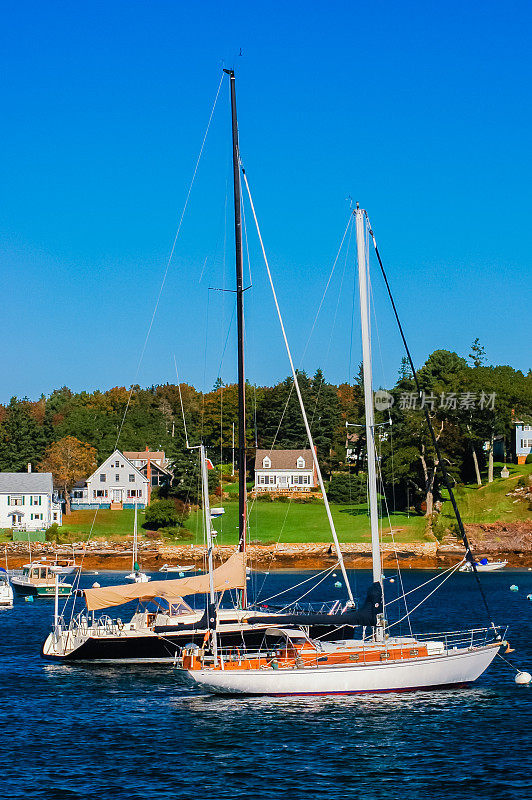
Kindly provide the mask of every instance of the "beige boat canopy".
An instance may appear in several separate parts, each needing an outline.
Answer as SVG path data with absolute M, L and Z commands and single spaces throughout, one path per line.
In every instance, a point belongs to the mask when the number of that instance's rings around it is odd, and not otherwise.
M 109 607 L 123 604 L 135 599 L 148 601 L 159 597 L 170 599 L 196 594 L 205 594 L 209 592 L 209 576 L 208 573 L 174 580 L 161 580 L 145 583 L 121 585 L 98 588 L 94 588 L 83 590 L 88 611 L 102 610 Z M 241 552 L 235 552 L 228 560 L 214 571 L 214 589 L 218 592 L 231 589 L 246 587 L 246 573 L 245 554 Z

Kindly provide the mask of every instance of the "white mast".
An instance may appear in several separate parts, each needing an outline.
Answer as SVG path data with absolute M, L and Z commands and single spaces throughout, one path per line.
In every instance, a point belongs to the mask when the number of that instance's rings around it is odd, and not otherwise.
M 132 569 L 133 576 L 136 573 L 137 555 L 138 544 L 137 543 L 138 534 L 137 529 L 137 504 L 135 501 L 134 510 L 134 521 L 133 544 Z
M 371 354 L 371 331 L 368 298 L 368 263 L 365 230 L 365 224 L 364 211 L 357 207 L 355 214 L 356 218 L 356 230 L 359 286 L 363 364 L 364 397 L 368 468 L 369 499 L 372 553 L 373 580 L 382 584 L 381 557 L 380 549 L 376 474 L 374 408 L 373 399 Z
M 209 498 L 207 469 L 205 448 L 202 443 L 199 448 L 200 452 L 203 502 L 204 520 L 207 547 L 209 582 L 209 607 L 208 611 L 209 623 L 209 629 L 211 630 L 214 664 L 216 667 L 217 661 L 217 644 L 216 619 L 211 620 L 210 616 L 215 607 L 216 599 L 214 587 L 213 564 L 213 546 L 212 527 Z

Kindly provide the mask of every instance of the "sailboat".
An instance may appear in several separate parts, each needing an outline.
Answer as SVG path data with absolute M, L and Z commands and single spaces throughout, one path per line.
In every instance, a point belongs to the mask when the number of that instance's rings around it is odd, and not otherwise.
M 137 503 L 135 503 L 134 516 L 133 550 L 132 553 L 132 571 L 126 576 L 126 580 L 134 581 L 136 583 L 145 583 L 149 581 L 150 577 L 139 569 L 140 567 L 138 561 L 138 542 Z
M 190 681 L 203 689 L 222 694 L 267 695 L 321 695 L 414 690 L 462 685 L 476 680 L 487 668 L 505 643 L 501 628 L 492 623 L 487 627 L 449 633 L 395 636 L 386 615 L 386 599 L 384 595 L 378 512 L 377 469 L 371 351 L 371 330 L 368 293 L 369 277 L 369 237 L 373 238 L 379 262 L 383 268 L 366 212 L 357 205 L 355 215 L 362 343 L 369 510 L 371 537 L 373 582 L 368 591 L 365 603 L 358 609 L 349 608 L 337 617 L 344 618 L 342 629 L 362 629 L 358 638 L 327 640 L 312 638 L 311 625 L 316 623 L 316 615 L 289 614 L 272 619 L 260 647 L 241 649 L 222 647 L 218 641 L 216 617 L 217 595 L 214 585 L 210 584 L 209 607 L 210 638 L 200 650 L 195 646 L 185 647 L 178 666 Z M 301 394 L 246 175 L 242 169 L 292 371 L 292 375 L 335 543 L 334 527 Z M 239 178 L 240 167 L 237 138 L 235 146 L 236 110 L 234 71 L 226 71 L 230 74 L 233 117 L 233 161 L 236 199 L 240 187 Z M 476 567 L 445 470 L 441 465 L 466 548 L 466 560 L 476 575 Z M 413 364 L 385 275 L 387 286 L 414 375 Z M 350 600 L 352 595 L 340 552 L 339 559 Z M 249 618 L 249 623 L 267 623 L 268 617 L 258 616 Z M 245 508 L 241 522 L 245 524 Z M 245 473 L 241 464 L 240 477 Z

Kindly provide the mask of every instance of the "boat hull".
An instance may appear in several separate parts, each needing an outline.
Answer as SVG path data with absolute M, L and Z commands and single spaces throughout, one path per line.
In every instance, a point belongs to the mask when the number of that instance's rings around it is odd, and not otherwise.
M 54 585 L 49 585 L 37 586 L 25 583 L 19 583 L 13 578 L 11 582 L 16 593 L 23 596 L 32 596 L 38 598 L 54 598 L 56 589 Z M 61 585 L 60 583 L 58 593 L 60 597 L 65 597 L 70 595 L 71 591 L 71 585 Z
M 488 668 L 498 651 L 500 645 L 489 645 L 484 647 L 463 650 L 446 654 L 392 662 L 343 666 L 276 670 L 272 669 L 260 670 L 213 669 L 183 670 L 188 679 L 204 690 L 218 694 L 288 696 L 351 694 L 383 692 L 414 691 L 424 689 L 462 685 L 473 682 Z

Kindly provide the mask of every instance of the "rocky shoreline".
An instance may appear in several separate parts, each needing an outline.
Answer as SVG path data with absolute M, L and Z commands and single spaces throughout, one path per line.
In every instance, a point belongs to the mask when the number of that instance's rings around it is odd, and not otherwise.
M 466 526 L 473 550 L 477 558 L 506 559 L 511 567 L 532 567 L 532 519 L 506 526 L 502 523 Z M 259 570 L 294 569 L 321 569 L 336 562 L 336 557 L 329 543 L 288 544 L 252 545 L 248 547 L 249 563 Z M 127 540 L 124 544 L 96 541 L 86 547 L 83 541 L 67 547 L 50 543 L 33 544 L 31 550 L 33 560 L 75 556 L 76 560 L 87 570 L 128 570 L 131 562 L 131 545 Z M 431 569 L 449 566 L 461 560 L 464 552 L 462 544 L 454 537 L 448 536 L 440 544 L 436 539 L 420 543 L 406 543 L 397 545 L 397 552 L 391 542 L 382 543 L 384 569 L 395 569 L 398 563 L 404 568 Z M 204 547 L 188 545 L 172 546 L 150 543 L 141 544 L 139 555 L 143 568 L 149 571 L 158 571 L 163 564 L 193 565 L 198 569 L 204 569 Z M 371 568 L 371 548 L 366 542 L 341 545 L 347 568 Z M 9 568 L 19 568 L 30 559 L 27 543 L 8 543 L 6 549 Z M 215 552 L 224 561 L 234 549 L 230 547 L 219 547 Z

